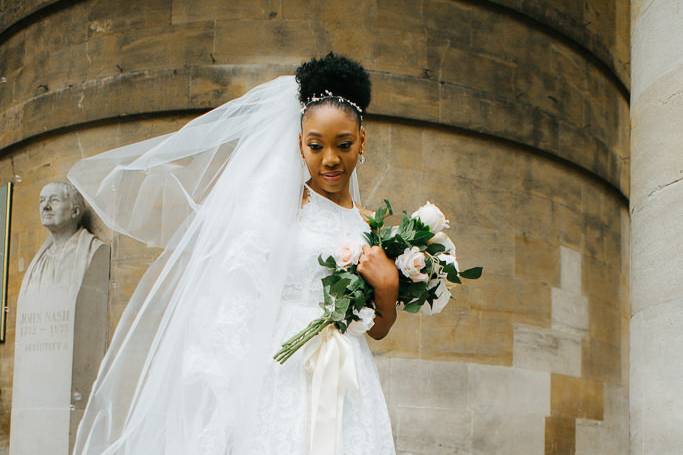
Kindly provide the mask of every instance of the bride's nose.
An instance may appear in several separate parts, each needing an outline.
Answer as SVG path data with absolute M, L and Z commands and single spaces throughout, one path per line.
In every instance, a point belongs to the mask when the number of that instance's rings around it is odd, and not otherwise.
M 324 152 L 323 159 L 323 166 L 328 167 L 336 167 L 341 161 L 341 160 L 337 153 L 331 148 L 327 148 Z

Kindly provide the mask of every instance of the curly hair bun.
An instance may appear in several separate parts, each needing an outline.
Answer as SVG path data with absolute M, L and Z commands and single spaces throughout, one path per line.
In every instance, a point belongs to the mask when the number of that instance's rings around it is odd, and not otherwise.
M 305 104 L 310 97 L 324 94 L 324 90 L 329 90 L 335 95 L 344 97 L 357 104 L 364 113 L 370 103 L 371 97 L 371 84 L 368 72 L 357 62 L 346 57 L 331 51 L 325 57 L 318 59 L 314 58 L 300 65 L 296 71 L 296 79 L 299 86 L 299 100 Z

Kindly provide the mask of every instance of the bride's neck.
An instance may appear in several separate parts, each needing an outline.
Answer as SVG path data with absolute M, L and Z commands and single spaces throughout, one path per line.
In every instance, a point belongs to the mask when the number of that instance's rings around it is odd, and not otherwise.
M 328 192 L 316 185 L 314 179 L 310 179 L 306 182 L 309 187 L 324 197 L 325 197 L 339 205 L 343 207 L 352 207 L 353 205 L 352 197 L 351 197 L 349 189 L 349 183 L 347 182 L 346 186 L 341 191 L 337 192 Z

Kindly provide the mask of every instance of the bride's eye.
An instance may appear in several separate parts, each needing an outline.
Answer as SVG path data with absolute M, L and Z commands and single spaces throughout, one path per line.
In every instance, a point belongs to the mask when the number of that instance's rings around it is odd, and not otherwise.
M 319 144 L 313 143 L 309 144 L 308 143 L 308 147 L 313 150 L 318 150 L 322 148 L 323 147 Z
M 349 149 L 351 147 L 352 143 L 353 142 L 346 142 L 339 145 L 339 147 L 343 149 Z

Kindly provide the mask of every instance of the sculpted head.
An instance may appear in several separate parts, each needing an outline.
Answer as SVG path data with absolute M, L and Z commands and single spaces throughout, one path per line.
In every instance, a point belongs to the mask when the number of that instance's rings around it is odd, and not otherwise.
M 82 196 L 72 184 L 68 182 L 52 182 L 47 184 L 41 189 L 39 206 L 41 222 L 46 228 L 53 232 L 69 229 L 74 230 L 79 226 L 84 212 L 85 203 Z
M 321 59 L 313 59 L 302 64 L 296 71 L 296 78 L 299 85 L 299 99 L 305 106 L 302 113 L 299 140 L 300 151 L 311 176 L 310 186 L 321 192 L 330 194 L 348 192 L 351 175 L 363 150 L 365 139 L 365 129 L 362 123 L 362 116 L 370 102 L 371 87 L 368 73 L 359 63 L 331 52 Z M 325 98 L 326 91 L 343 98 L 329 97 Z

